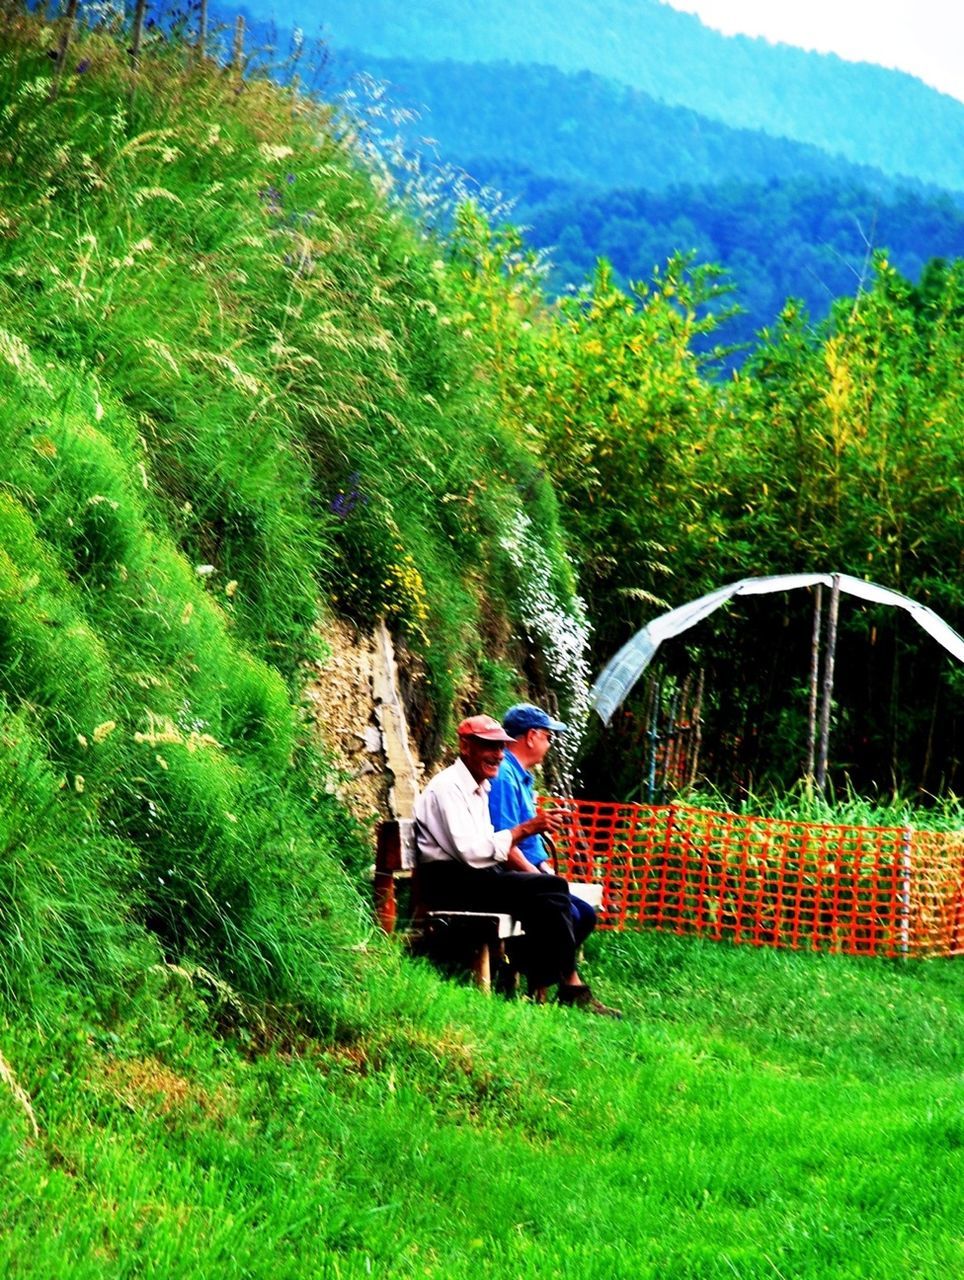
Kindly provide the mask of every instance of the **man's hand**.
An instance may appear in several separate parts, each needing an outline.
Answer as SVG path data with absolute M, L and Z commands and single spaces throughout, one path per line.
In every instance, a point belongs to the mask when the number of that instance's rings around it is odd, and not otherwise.
M 545 810 L 522 822 L 513 829 L 513 844 L 532 835 L 551 834 L 558 830 L 566 819 L 566 811 L 557 809 L 555 810 Z
M 538 873 L 540 868 L 529 861 L 517 846 L 513 845 L 509 852 L 506 865 L 513 870 L 534 873 Z

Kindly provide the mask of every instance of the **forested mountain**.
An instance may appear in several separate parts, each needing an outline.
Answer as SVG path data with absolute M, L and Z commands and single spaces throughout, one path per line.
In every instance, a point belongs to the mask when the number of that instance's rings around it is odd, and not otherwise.
M 499 5 L 487 7 L 485 23 L 450 0 L 435 0 L 395 14 L 376 1 L 348 14 L 337 2 L 325 12 L 332 43 L 324 52 L 320 83 L 330 93 L 370 76 L 386 87 L 367 122 L 386 139 L 396 136 L 430 173 L 455 169 L 502 198 L 532 245 L 547 252 L 553 288 L 579 287 L 601 256 L 611 260 L 621 281 L 644 279 L 675 251 L 720 264 L 730 275 L 739 309 L 720 334 L 725 343 L 742 345 L 775 319 L 788 297 L 798 298 L 815 321 L 824 317 L 834 299 L 860 288 L 871 252 L 880 248 L 912 280 L 930 258 L 954 258 L 964 252 L 964 201 L 935 182 L 964 188 L 956 138 L 964 124 L 964 106 L 902 75 L 754 41 L 733 41 L 660 4 L 604 5 L 601 33 L 590 33 L 586 8 L 575 0 L 564 5 L 567 22 L 540 22 L 539 0 L 509 14 Z M 767 129 L 732 126 L 731 100 L 706 102 L 700 86 L 730 84 L 735 47 L 750 60 L 740 73 L 741 94 L 765 100 L 772 66 L 784 67 L 787 93 L 761 120 Z M 799 110 L 826 125 L 785 128 L 786 137 L 773 136 L 784 98 L 809 75 L 814 90 Z M 620 67 L 605 59 L 608 19 L 621 24 L 626 54 Z M 287 40 L 262 19 L 253 22 L 252 34 L 263 47 L 283 47 Z M 667 43 L 659 58 L 633 59 L 644 34 Z M 666 66 L 685 67 L 693 59 L 685 88 L 668 86 Z M 920 127 L 912 164 L 901 138 Z M 867 132 L 884 128 L 888 141 L 882 150 Z M 512 50 L 502 48 L 506 30 L 514 34 Z M 542 64 L 522 62 L 528 55 L 546 58 Z M 792 141 L 794 133 L 822 143 Z
M 414 119 L 399 122 L 399 130 L 409 144 L 473 170 L 473 160 L 482 157 L 520 165 L 538 174 L 602 188 L 642 187 L 655 191 L 680 183 L 700 184 L 734 179 L 747 181 L 808 176 L 854 182 L 882 190 L 899 185 L 877 168 L 853 163 L 812 145 L 772 137 L 758 130 L 734 128 L 683 106 L 670 106 L 645 93 L 587 71 L 565 73 L 549 65 L 443 62 L 377 57 L 355 50 L 335 49 L 325 73 L 328 83 L 341 90 L 360 72 L 387 84 L 393 105 L 414 112 Z
M 330 0 L 321 8 L 308 0 L 297 0 L 281 9 L 274 0 L 258 0 L 249 6 L 254 16 L 301 24 L 310 36 L 320 31 L 334 49 L 354 47 L 372 55 L 432 61 L 542 63 L 572 72 L 586 70 L 636 88 L 668 104 L 684 105 L 712 119 L 812 144 L 892 174 L 914 177 L 953 189 L 964 190 L 964 105 L 903 73 L 743 37 L 725 37 L 705 27 L 697 18 L 652 0 L 494 0 L 481 7 L 468 0 L 417 0 L 402 6 L 391 0 Z
M 885 248 L 896 268 L 916 281 L 930 257 L 964 257 L 964 209 L 947 196 L 924 199 L 908 190 L 886 197 L 870 188 L 828 178 L 791 178 L 766 181 L 677 186 L 662 192 L 628 189 L 594 193 L 582 187 L 546 182 L 536 175 L 478 164 L 473 167 L 483 181 L 520 193 L 516 213 L 534 244 L 550 248 L 552 284 L 559 290 L 586 278 L 600 255 L 610 260 L 622 280 L 645 280 L 665 257 L 675 252 L 693 252 L 698 261 L 720 263 L 728 272 L 740 312 L 727 320 L 719 335 L 728 343 L 749 343 L 762 326 L 770 325 L 790 297 L 800 300 L 813 319 L 825 317 L 834 299 L 851 294 L 865 285 L 873 250 Z
M 964 201 L 919 184 L 907 185 L 867 166 L 856 166 L 819 148 L 729 127 L 589 73 L 565 74 L 551 67 L 417 62 L 336 51 L 325 73 L 341 89 L 364 71 L 387 85 L 390 103 L 401 113 L 391 126 L 428 167 L 441 160 L 514 202 L 509 216 L 526 228 L 529 241 L 548 252 L 554 288 L 576 285 L 592 273 L 597 257 L 608 257 L 623 280 L 648 278 L 654 267 L 678 250 L 721 265 L 730 273 L 742 314 L 730 320 L 722 334 L 728 342 L 743 343 L 775 318 L 789 295 L 801 299 L 812 316 L 823 317 L 833 299 L 859 288 L 872 250 L 885 247 L 899 270 L 915 280 L 928 258 L 964 255 Z

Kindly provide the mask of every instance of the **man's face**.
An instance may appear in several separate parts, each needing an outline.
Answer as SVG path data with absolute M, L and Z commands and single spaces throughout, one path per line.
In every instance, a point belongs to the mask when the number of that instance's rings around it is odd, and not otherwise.
M 554 735 L 551 730 L 540 728 L 527 730 L 526 741 L 535 765 L 541 764 L 552 743 Z
M 476 782 L 495 779 L 504 754 L 503 744 L 469 736 L 460 739 L 460 753 L 463 761 Z

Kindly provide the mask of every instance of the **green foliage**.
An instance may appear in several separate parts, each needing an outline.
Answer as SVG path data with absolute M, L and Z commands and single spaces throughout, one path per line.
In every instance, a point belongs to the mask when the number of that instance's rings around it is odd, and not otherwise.
M 605 645 L 636 612 L 624 589 L 657 601 L 671 571 L 665 560 L 680 559 L 698 518 L 703 495 L 695 481 L 698 456 L 705 446 L 706 418 L 712 407 L 712 389 L 701 377 L 692 346 L 695 336 L 712 330 L 715 321 L 705 314 L 705 304 L 719 293 L 712 271 L 676 258 L 648 285 L 635 286 L 632 296 L 618 289 L 605 262 L 600 264 L 590 289 L 575 298 L 562 300 L 548 323 L 536 329 L 524 355 L 521 409 L 542 442 L 547 468 L 564 501 L 568 525 L 574 532 L 590 610 Z
M 699 808 L 722 809 L 749 815 L 764 815 L 789 821 L 846 826 L 908 828 L 955 833 L 964 830 L 964 812 L 959 798 L 953 795 L 944 798 L 941 803 L 922 809 L 903 797 L 863 797 L 851 787 L 836 798 L 823 797 L 806 781 L 784 790 L 771 790 L 745 794 L 735 806 L 720 792 L 711 788 L 693 788 L 680 797 L 680 802 Z
M 340 610 L 364 624 L 385 616 L 423 658 L 437 717 L 444 726 L 453 699 L 472 703 L 479 695 L 477 636 L 493 603 L 479 584 L 500 576 L 497 534 L 515 516 L 514 477 L 531 465 L 514 435 L 494 427 L 492 405 L 478 385 L 490 372 L 443 303 L 445 265 L 405 213 L 388 211 L 370 173 L 339 138 L 345 128 L 328 107 L 251 77 L 240 95 L 214 64 L 189 63 L 178 45 L 155 35 L 133 94 L 123 53 L 105 33 L 79 33 L 71 55 L 74 72 L 61 77 L 53 97 L 44 25 L 24 15 L 6 26 L 0 70 L 8 101 L 3 206 L 14 211 L 0 257 L 0 292 L 12 342 L 96 372 L 85 414 L 125 406 L 152 488 L 139 494 L 156 519 L 164 519 L 190 562 L 213 567 L 209 585 L 226 590 L 236 632 L 293 682 L 303 658 L 313 653 L 319 584 Z M 79 573 L 110 572 L 98 559 L 108 547 L 121 565 L 131 558 L 120 540 L 132 482 L 100 475 L 100 445 L 85 449 L 60 448 L 57 463 L 68 505 L 78 484 L 111 500 L 73 514 Z M 546 506 L 533 531 L 561 561 L 558 514 Z M 518 614 L 511 594 L 496 607 Z
M 27 705 L 34 709 L 57 757 L 65 764 L 77 761 L 77 735 L 92 731 L 94 724 L 109 719 L 108 675 L 103 644 L 57 587 L 65 585 L 34 536 L 26 511 L 0 494 L 0 523 L 5 545 L 0 552 L 0 661 L 5 692 L 18 705 Z
M 818 331 L 793 301 L 741 371 L 725 384 L 705 379 L 693 345 L 718 322 L 706 309 L 720 293 L 713 271 L 674 260 L 633 298 L 618 288 L 602 263 L 590 291 L 542 312 L 517 344 L 516 413 L 534 428 L 578 548 L 581 582 L 595 627 L 596 659 L 600 666 L 629 634 L 667 604 L 680 604 L 732 580 L 767 573 L 838 570 L 875 579 L 931 606 L 961 631 L 961 603 L 952 566 L 960 559 L 957 479 L 962 470 L 960 263 L 934 264 L 916 290 L 880 254 L 868 289 Z M 960 703 L 948 665 L 898 612 L 856 608 L 843 612 L 838 657 L 834 751 L 841 781 L 880 792 L 943 791 L 958 787 Z M 681 679 L 688 665 L 706 670 L 703 768 L 735 788 L 792 784 L 802 767 L 813 601 L 741 602 L 669 647 L 663 658 Z
M 165 528 L 150 469 L 152 460 L 122 407 L 103 408 L 96 383 L 48 364 L 43 386 L 21 387 L 0 429 L 7 467 L 0 491 L 0 642 L 2 646 L 3 916 L 0 976 L 6 996 L 48 1018 L 57 981 L 87 992 L 103 1013 L 129 997 L 161 950 L 169 962 L 200 964 L 241 994 L 291 1008 L 291 1017 L 329 1028 L 342 1017 L 340 983 L 361 925 L 360 904 L 339 866 L 359 836 L 327 805 L 309 811 L 304 787 L 313 765 L 282 677 L 233 639 L 232 600 L 179 554 Z M 311 905 L 292 913 L 291 874 Z M 7 347 L 27 361 L 26 343 Z M 295 753 L 304 758 L 296 786 Z
M 0 699 L 3 726 L 0 732 L 0 998 L 5 1004 L 45 1016 L 62 988 L 86 991 L 109 1006 L 128 982 L 136 981 L 139 969 L 157 957 L 147 938 L 139 938 L 128 917 L 131 900 L 136 900 L 137 859 L 133 847 L 110 830 L 90 821 L 83 801 L 84 775 L 74 775 L 70 783 L 54 772 L 29 712 L 13 713 L 5 699 Z
M 269 180 L 270 157 L 260 154 L 260 104 L 252 103 L 245 123 L 227 113 L 223 132 L 212 113 L 231 99 L 229 86 L 215 76 L 186 77 L 175 60 L 157 57 L 148 64 L 150 79 L 131 100 L 124 66 L 113 42 L 89 36 L 82 50 L 88 71 L 63 79 L 57 99 L 49 101 L 43 28 L 24 21 L 8 33 L 0 70 L 13 105 L 4 125 L 14 163 L 5 167 L 4 206 L 19 211 L 5 239 L 0 285 L 8 324 L 18 330 L 17 340 L 98 372 L 87 411 L 102 409 L 107 390 L 126 405 L 164 503 L 192 560 L 216 560 L 224 581 L 239 581 L 236 612 L 240 629 L 288 672 L 303 651 L 315 611 L 312 569 L 324 546 L 310 511 L 310 470 L 288 427 L 273 407 L 278 393 L 265 376 L 270 365 L 244 285 L 283 295 L 286 271 L 281 254 L 257 253 L 270 236 L 259 184 Z M 59 457 L 68 496 L 74 483 L 105 486 L 94 449 Z M 76 528 L 79 555 L 95 558 L 115 508 L 103 505 Z M 279 504 L 268 495 L 279 489 L 303 499 Z M 124 562 L 114 529 L 114 553 Z
M 962 445 L 959 367 L 961 358 L 960 263 L 935 270 L 925 303 L 879 254 L 871 287 L 851 305 L 839 307 L 826 333 L 814 334 L 795 305 L 788 305 L 782 321 L 724 393 L 712 447 L 703 460 L 722 481 L 714 489 L 706 526 L 721 531 L 703 551 L 707 586 L 754 572 L 836 569 L 877 580 L 929 605 L 961 631 L 961 600 L 952 566 L 960 557 L 958 480 Z M 849 761 L 856 785 L 934 790 L 954 784 L 959 705 L 951 695 L 939 724 L 936 710 L 949 691 L 948 661 L 892 612 L 845 609 L 837 681 L 844 716 L 835 736 L 838 759 Z M 809 624 L 802 619 L 796 631 L 796 671 L 805 679 Z M 774 609 L 759 644 L 774 649 L 784 614 Z M 720 655 L 730 671 L 752 667 L 756 650 Z

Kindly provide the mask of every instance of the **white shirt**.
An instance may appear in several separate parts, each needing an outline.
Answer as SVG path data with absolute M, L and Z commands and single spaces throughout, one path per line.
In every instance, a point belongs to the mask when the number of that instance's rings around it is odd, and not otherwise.
M 512 842 L 512 830 L 495 832 L 489 814 L 488 798 L 489 784 L 487 780 L 477 783 L 461 758 L 433 778 L 415 803 L 416 837 L 419 858 L 423 863 L 443 861 L 460 861 L 475 869 L 487 868 L 506 861 Z

